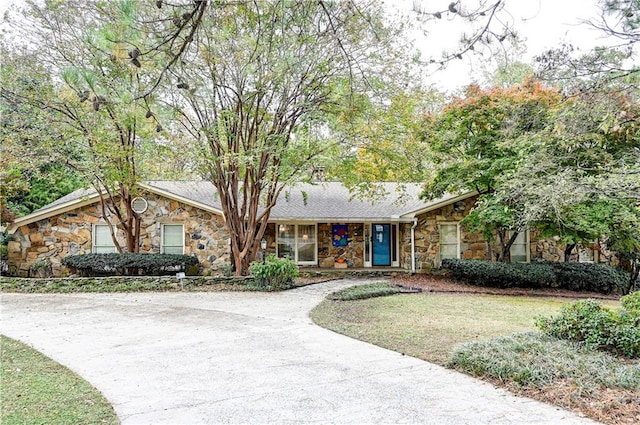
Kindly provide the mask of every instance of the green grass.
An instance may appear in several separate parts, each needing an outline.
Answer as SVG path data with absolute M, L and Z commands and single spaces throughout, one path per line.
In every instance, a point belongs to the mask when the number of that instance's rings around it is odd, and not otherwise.
M 607 424 L 636 423 L 640 412 L 640 362 L 616 357 L 606 353 L 586 349 L 580 345 L 547 337 L 535 329 L 535 318 L 558 315 L 562 306 L 575 300 L 556 298 L 495 295 L 425 293 L 408 295 L 398 295 L 353 301 L 341 301 L 325 300 L 311 312 L 312 319 L 319 325 L 345 335 L 435 363 L 457 369 L 524 395 L 567 408 Z M 620 306 L 619 301 L 601 301 L 605 305 L 614 309 Z
M 112 407 L 100 393 L 87 382 L 66 368 L 24 344 L 4 336 L 0 335 L 1 393 L 1 411 L 0 421 L 3 425 L 22 424 L 118 424 L 119 422 Z
M 535 317 L 555 315 L 567 300 L 549 298 L 451 294 L 412 294 L 373 298 L 352 302 L 324 301 L 312 311 L 311 317 L 319 325 L 346 335 L 429 361 L 443 365 L 447 364 L 457 344 L 505 335 L 515 332 L 534 330 Z

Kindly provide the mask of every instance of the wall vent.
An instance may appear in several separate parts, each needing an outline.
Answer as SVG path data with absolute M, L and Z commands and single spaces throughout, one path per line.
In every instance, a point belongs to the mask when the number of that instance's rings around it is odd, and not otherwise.
M 140 197 L 137 197 L 131 200 L 131 207 L 133 211 L 137 214 L 141 214 L 145 212 L 147 210 L 148 206 L 148 202 L 144 198 Z

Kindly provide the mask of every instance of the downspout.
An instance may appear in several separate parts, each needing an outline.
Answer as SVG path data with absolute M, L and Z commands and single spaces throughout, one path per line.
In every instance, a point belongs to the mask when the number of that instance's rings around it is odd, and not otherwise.
M 416 268 L 415 247 L 415 228 L 417 227 L 418 221 L 416 217 L 414 217 L 413 220 L 413 224 L 411 228 L 411 273 L 414 274 L 416 273 Z

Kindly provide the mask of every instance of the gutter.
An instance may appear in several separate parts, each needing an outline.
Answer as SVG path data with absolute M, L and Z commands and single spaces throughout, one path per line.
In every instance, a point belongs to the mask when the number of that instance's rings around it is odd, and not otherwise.
M 413 217 L 413 224 L 411 228 L 411 238 L 410 236 L 411 242 L 411 273 L 414 274 L 416 273 L 416 268 L 415 247 L 415 228 L 417 227 L 418 221 L 417 217 Z

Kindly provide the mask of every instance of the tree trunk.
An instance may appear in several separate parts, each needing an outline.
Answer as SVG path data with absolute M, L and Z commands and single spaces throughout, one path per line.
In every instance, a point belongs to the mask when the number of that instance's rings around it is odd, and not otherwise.
M 508 230 L 499 230 L 498 233 L 500 241 L 501 251 L 499 261 L 507 263 L 511 263 L 511 259 L 510 250 L 513 244 L 517 238 L 521 230 L 515 231 L 511 230 L 511 236 L 507 239 L 506 235 L 507 235 Z

